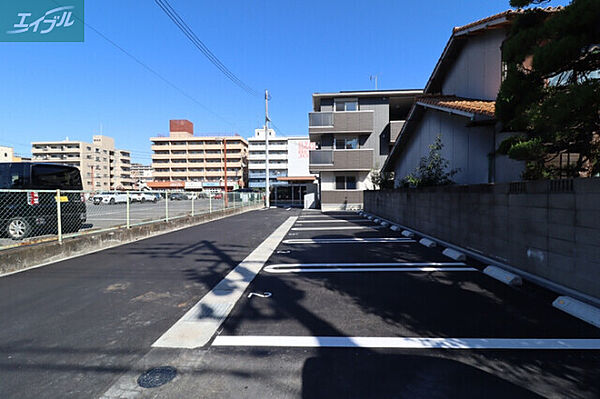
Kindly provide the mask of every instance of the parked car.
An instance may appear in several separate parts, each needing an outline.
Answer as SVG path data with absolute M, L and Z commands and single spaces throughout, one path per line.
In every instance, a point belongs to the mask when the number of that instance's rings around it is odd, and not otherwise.
M 151 202 L 155 203 L 159 200 L 158 199 L 155 195 L 148 193 L 138 192 L 140 193 L 131 193 L 130 196 L 130 200 L 133 202 L 141 202 L 139 203 Z
M 223 194 L 221 193 L 217 193 L 215 194 L 214 194 L 212 198 L 215 199 L 223 199 Z
M 112 205 L 120 203 L 127 203 L 127 194 L 124 192 L 105 192 L 98 194 L 94 195 L 93 202 L 95 205 L 106 204 Z M 131 202 L 131 197 L 130 200 Z
M 188 198 L 188 196 L 186 194 L 178 192 L 174 192 L 176 193 L 170 193 L 169 196 L 169 200 L 187 200 Z
M 19 240 L 32 236 L 57 232 L 57 200 L 60 204 L 62 233 L 78 232 L 87 219 L 85 200 L 81 192 L 82 186 L 80 172 L 76 167 L 46 163 L 20 162 L 18 163 L 0 163 L 0 189 L 23 190 L 16 192 L 0 192 L 0 229 L 3 234 L 15 240 Z M 60 198 L 55 194 L 57 189 L 61 190 Z

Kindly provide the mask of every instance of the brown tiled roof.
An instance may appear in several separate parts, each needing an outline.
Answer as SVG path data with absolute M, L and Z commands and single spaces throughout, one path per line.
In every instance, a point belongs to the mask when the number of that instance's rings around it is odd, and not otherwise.
M 469 99 L 453 96 L 421 96 L 416 99 L 417 103 L 421 103 L 433 105 L 439 107 L 457 110 L 491 117 L 495 117 L 495 101 L 490 101 Z
M 518 9 L 514 10 L 507 10 L 503 12 L 490 16 L 484 18 L 470 23 L 463 26 L 453 28 L 453 33 L 463 31 L 475 26 L 496 20 L 505 17 L 511 17 L 523 13 L 526 9 Z M 557 7 L 549 7 L 543 8 L 539 7 L 533 9 L 541 10 L 549 13 L 561 11 L 564 7 L 559 6 Z

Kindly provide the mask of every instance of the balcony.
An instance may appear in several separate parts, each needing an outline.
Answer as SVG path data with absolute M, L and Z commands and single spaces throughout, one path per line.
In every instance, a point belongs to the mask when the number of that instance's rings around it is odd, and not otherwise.
M 364 111 L 330 112 L 315 112 L 309 113 L 309 134 L 338 133 L 361 133 L 370 134 L 373 129 L 373 110 L 366 110 Z
M 370 171 L 373 167 L 373 149 L 355 149 L 353 150 L 311 150 L 309 153 L 309 165 L 310 173 L 317 173 L 323 171 Z

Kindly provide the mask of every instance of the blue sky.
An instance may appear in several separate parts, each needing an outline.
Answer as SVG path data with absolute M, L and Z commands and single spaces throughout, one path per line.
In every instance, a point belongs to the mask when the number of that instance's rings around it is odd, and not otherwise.
M 152 74 L 93 31 L 86 27 L 84 43 L 0 43 L 0 145 L 10 145 L 23 155 L 30 153 L 30 141 L 65 139 L 91 141 L 91 136 L 100 132 L 115 138 L 117 147 L 131 150 L 134 162 L 150 163 L 150 136 L 168 133 L 168 119 L 188 119 L 194 123 L 195 134 L 239 134 L 247 138 L 263 123 L 264 100 L 247 94 L 228 80 L 196 49 L 152 0 L 86 0 L 85 21 L 194 98 L 197 104 Z M 301 1 L 249 0 L 215 1 L 169 0 L 171 4 L 200 38 L 224 64 L 248 85 L 260 91 L 269 90 L 272 96 L 270 114 L 280 133 L 286 135 L 307 135 L 312 93 L 345 90 L 362 90 L 375 88 L 368 76 L 379 74 L 379 89 L 420 88 L 424 86 L 454 26 L 462 25 L 509 8 L 507 0 L 437 0 Z M 567 5 L 566 1 L 552 1 L 550 5 Z

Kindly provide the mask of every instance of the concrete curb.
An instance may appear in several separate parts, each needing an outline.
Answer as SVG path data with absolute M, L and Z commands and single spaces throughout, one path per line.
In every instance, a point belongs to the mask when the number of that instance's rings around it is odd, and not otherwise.
M 262 203 L 245 207 L 220 210 L 214 212 L 174 219 L 168 222 L 164 221 L 135 226 L 129 229 L 123 228 L 95 233 L 86 234 L 64 239 L 62 244 L 54 241 L 2 250 L 0 258 L 0 277 L 53 263 L 70 258 L 76 257 L 140 240 L 168 233 L 245 212 L 262 208 Z
M 523 279 L 550 290 L 563 295 L 572 297 L 582 302 L 598 308 L 600 308 L 600 299 L 568 287 L 561 284 L 510 265 L 504 263 L 478 252 L 464 248 L 420 231 L 414 230 L 418 236 L 435 241 L 437 245 L 455 249 L 456 251 L 460 251 L 472 258 L 481 262 L 486 263 L 513 273 L 519 276 Z M 390 222 L 392 230 L 396 231 L 411 228 L 388 219 L 384 219 Z

